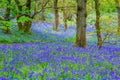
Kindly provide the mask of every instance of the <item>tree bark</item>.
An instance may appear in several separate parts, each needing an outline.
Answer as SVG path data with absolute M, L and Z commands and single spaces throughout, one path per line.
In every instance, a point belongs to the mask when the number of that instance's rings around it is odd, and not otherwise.
M 23 31 L 23 27 L 22 22 L 19 22 L 20 16 L 18 16 L 22 14 L 22 5 L 21 5 L 19 0 L 15 0 L 16 3 L 18 8 L 19 12 L 16 17 L 17 18 L 18 30 L 19 31 Z
M 59 18 L 58 7 L 58 0 L 54 0 L 54 5 L 55 17 L 55 21 L 54 25 L 53 30 L 57 31 L 58 29 L 59 22 Z
M 37 13 L 38 8 L 39 4 L 39 1 L 36 1 L 35 9 L 35 13 Z M 36 15 L 35 16 L 35 21 L 38 22 L 39 22 L 39 18 L 38 14 Z
M 10 13 L 11 9 L 9 7 L 11 3 L 11 0 L 7 0 L 7 6 L 5 14 L 5 21 L 10 21 Z M 10 34 L 11 33 L 10 28 L 10 26 L 8 25 L 6 25 L 6 30 L 4 31 L 6 34 Z
M 22 22 L 19 22 L 20 17 L 22 17 L 22 16 L 26 16 L 26 17 L 31 18 L 30 16 L 27 16 L 27 15 L 30 15 L 31 12 L 30 10 L 31 10 L 31 0 L 28 0 L 26 1 L 26 5 L 25 6 L 26 6 L 27 10 L 29 10 L 25 14 L 22 14 L 22 8 L 23 6 L 21 5 L 19 0 L 15 0 L 16 3 L 17 4 L 18 9 L 20 12 L 18 13 L 18 15 L 17 15 L 17 24 L 18 24 L 18 29 L 19 29 L 19 31 L 23 31 L 27 33 L 32 33 L 30 32 L 30 28 L 31 28 L 32 21 L 29 21 L 29 20 L 22 23 Z M 26 14 L 28 14 L 26 15 Z
M 86 10 L 86 0 L 77 0 L 77 17 L 76 21 L 77 19 L 77 24 L 76 37 L 76 41 L 74 45 L 74 46 L 79 47 L 87 48 L 86 47 L 86 19 L 87 15 Z
M 95 25 L 97 34 L 97 38 L 98 40 L 97 44 L 100 48 L 102 45 L 102 40 L 100 28 L 100 12 L 99 7 L 100 5 L 99 0 L 95 0 L 95 4 L 96 16 L 96 21 Z
M 67 30 L 67 19 L 66 10 L 66 6 L 65 8 L 66 4 L 65 6 L 65 0 L 63 0 L 63 18 L 64 26 L 64 30 Z
M 29 21 L 24 22 L 24 32 L 31 34 L 30 28 L 31 28 L 32 21 L 31 21 L 27 20 Z M 26 7 L 28 10 L 27 14 L 30 15 L 31 10 L 30 12 L 31 8 L 31 0 L 27 0 L 26 5 Z M 29 18 L 31 17 L 26 16 Z
M 17 22 L 18 26 L 18 31 L 23 31 L 23 27 L 21 22 Z
M 117 9 L 118 15 L 118 26 L 117 31 L 120 35 L 120 0 L 115 0 Z
M 24 32 L 29 33 L 27 34 L 31 34 L 31 31 L 30 30 L 32 22 L 31 21 L 28 21 L 24 22 Z
M 118 7 L 118 30 L 117 28 L 119 35 L 120 33 L 120 7 Z
M 46 21 L 45 20 L 45 11 L 44 6 L 45 0 L 42 0 L 42 10 L 43 8 L 42 13 L 42 22 Z

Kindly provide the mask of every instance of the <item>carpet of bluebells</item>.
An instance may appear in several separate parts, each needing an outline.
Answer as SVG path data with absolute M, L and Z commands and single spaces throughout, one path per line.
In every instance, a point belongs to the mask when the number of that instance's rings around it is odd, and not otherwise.
M 35 37 L 30 37 L 31 42 L 26 43 L 18 44 L 1 44 L 0 47 L 0 80 L 120 80 L 120 42 L 118 39 L 118 43 L 113 45 L 114 44 L 104 44 L 104 46 L 103 47 L 99 49 L 96 45 L 96 35 L 87 36 L 87 47 L 86 49 L 78 47 L 74 47 L 72 42 L 68 42 L 69 40 L 67 39 L 72 39 L 73 36 L 75 36 L 75 30 L 76 30 L 74 26 L 69 26 L 69 27 L 67 31 L 62 30 L 64 29 L 62 25 L 59 25 L 59 31 L 53 31 L 53 24 L 51 23 L 33 23 L 32 28 L 31 27 L 32 32 Z M 89 26 L 88 24 L 87 31 L 89 33 L 94 31 L 95 29 Z M 42 40 L 46 40 L 46 42 L 37 42 L 38 41 L 42 39 Z M 36 42 L 33 42 L 32 41 L 32 40 L 36 40 Z

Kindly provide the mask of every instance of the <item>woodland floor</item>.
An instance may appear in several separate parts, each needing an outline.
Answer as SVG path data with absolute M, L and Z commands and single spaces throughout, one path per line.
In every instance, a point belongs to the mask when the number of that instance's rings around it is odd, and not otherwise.
M 76 30 L 74 26 L 69 26 L 67 31 L 62 30 L 64 29 L 62 25 L 59 25 L 59 31 L 56 31 L 58 32 L 52 30 L 53 25 L 54 24 L 49 22 L 43 23 L 39 22 L 41 23 L 33 23 L 31 30 L 32 30 L 32 35 L 27 36 L 21 35 L 5 35 L 4 37 L 10 40 L 10 42 L 14 42 L 17 41 L 16 43 L 12 44 L 1 44 L 0 47 L 0 80 L 120 80 L 120 40 L 116 38 L 116 39 L 112 41 L 112 38 L 110 42 L 116 42 L 116 44 L 108 43 L 104 44 L 102 48 L 100 49 L 98 48 L 96 44 L 97 40 L 95 32 L 95 28 L 88 25 L 87 30 L 87 47 L 86 49 L 78 47 L 73 47 L 73 43 L 75 39 L 75 30 Z M 26 43 L 16 44 L 18 42 L 24 42 Z M 2 35 L 3 33 L 0 30 L 0 32 Z M 16 30 L 12 32 L 16 33 Z M 18 36 L 17 38 L 14 36 Z M 1 36 L 0 36 L 0 37 L 4 38 Z

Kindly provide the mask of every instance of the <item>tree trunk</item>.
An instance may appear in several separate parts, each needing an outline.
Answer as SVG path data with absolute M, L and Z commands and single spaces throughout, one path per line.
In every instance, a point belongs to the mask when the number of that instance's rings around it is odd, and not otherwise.
M 63 0 L 63 18 L 64 26 L 64 30 L 67 30 L 67 19 L 66 10 L 66 6 L 65 8 L 66 4 L 65 6 L 65 0 Z
M 23 31 L 23 27 L 21 22 L 17 22 L 18 26 L 18 30 L 21 31 Z
M 35 13 L 36 13 L 38 9 L 39 3 L 40 2 L 36 1 L 35 9 Z M 39 18 L 38 13 L 35 17 L 35 21 L 38 22 L 39 22 Z
M 102 45 L 102 40 L 101 36 L 100 25 L 99 26 L 100 22 L 100 12 L 99 7 L 100 5 L 99 0 L 95 0 L 95 4 L 96 16 L 96 21 L 95 25 L 97 34 L 97 38 L 98 40 L 97 44 L 100 48 Z
M 54 5 L 55 17 L 55 21 L 54 25 L 53 30 L 57 31 L 58 29 L 59 22 L 59 18 L 58 7 L 58 0 L 54 0 Z
M 30 30 L 32 22 L 31 21 L 28 21 L 24 22 L 24 32 L 29 33 L 27 34 L 31 34 L 31 31 Z
M 19 0 L 15 0 L 16 3 L 18 8 L 19 12 L 16 17 L 17 18 L 18 30 L 19 31 L 23 31 L 23 27 L 22 22 L 19 22 L 20 15 L 22 14 L 22 5 L 21 5 Z
M 29 21 L 24 22 L 24 32 L 31 34 L 30 28 L 31 28 L 32 21 L 31 21 L 27 20 Z M 31 0 L 27 0 L 26 5 L 26 6 L 29 11 L 28 10 L 27 14 L 30 15 L 31 10 L 30 12 L 31 8 Z M 26 17 L 28 17 L 27 15 Z M 30 18 L 30 17 L 29 16 L 29 18 Z
M 77 0 L 77 24 L 76 37 L 76 41 L 74 45 L 74 46 L 78 47 L 82 47 L 86 48 L 86 19 L 87 15 L 86 10 L 86 0 Z
M 10 21 L 10 13 L 11 9 L 9 7 L 11 3 L 11 0 L 7 0 L 7 6 L 5 14 L 5 19 L 6 21 Z M 10 28 L 10 26 L 8 25 L 6 25 L 6 30 L 4 31 L 6 34 L 10 34 L 11 33 Z
M 45 13 L 44 4 L 45 0 L 42 0 L 42 10 L 43 8 L 42 13 L 42 22 L 46 21 L 45 20 Z
M 117 31 L 120 35 L 120 0 L 115 0 L 118 13 L 118 26 Z
M 19 22 L 19 18 L 21 17 L 16 16 L 17 19 L 18 31 L 23 31 L 23 27 L 22 22 Z M 19 14 L 20 16 L 20 13 Z
M 120 35 L 120 7 L 118 7 L 118 32 Z

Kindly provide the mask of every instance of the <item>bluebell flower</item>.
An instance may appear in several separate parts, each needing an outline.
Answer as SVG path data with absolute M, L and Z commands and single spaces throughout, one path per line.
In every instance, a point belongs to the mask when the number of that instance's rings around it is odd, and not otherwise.
M 68 69 L 70 68 L 66 67 L 64 68 L 64 72 L 66 72 L 70 70 Z
M 8 80 L 6 78 L 0 77 L 0 80 Z
M 120 80 L 120 77 L 116 76 L 115 75 L 115 80 Z

